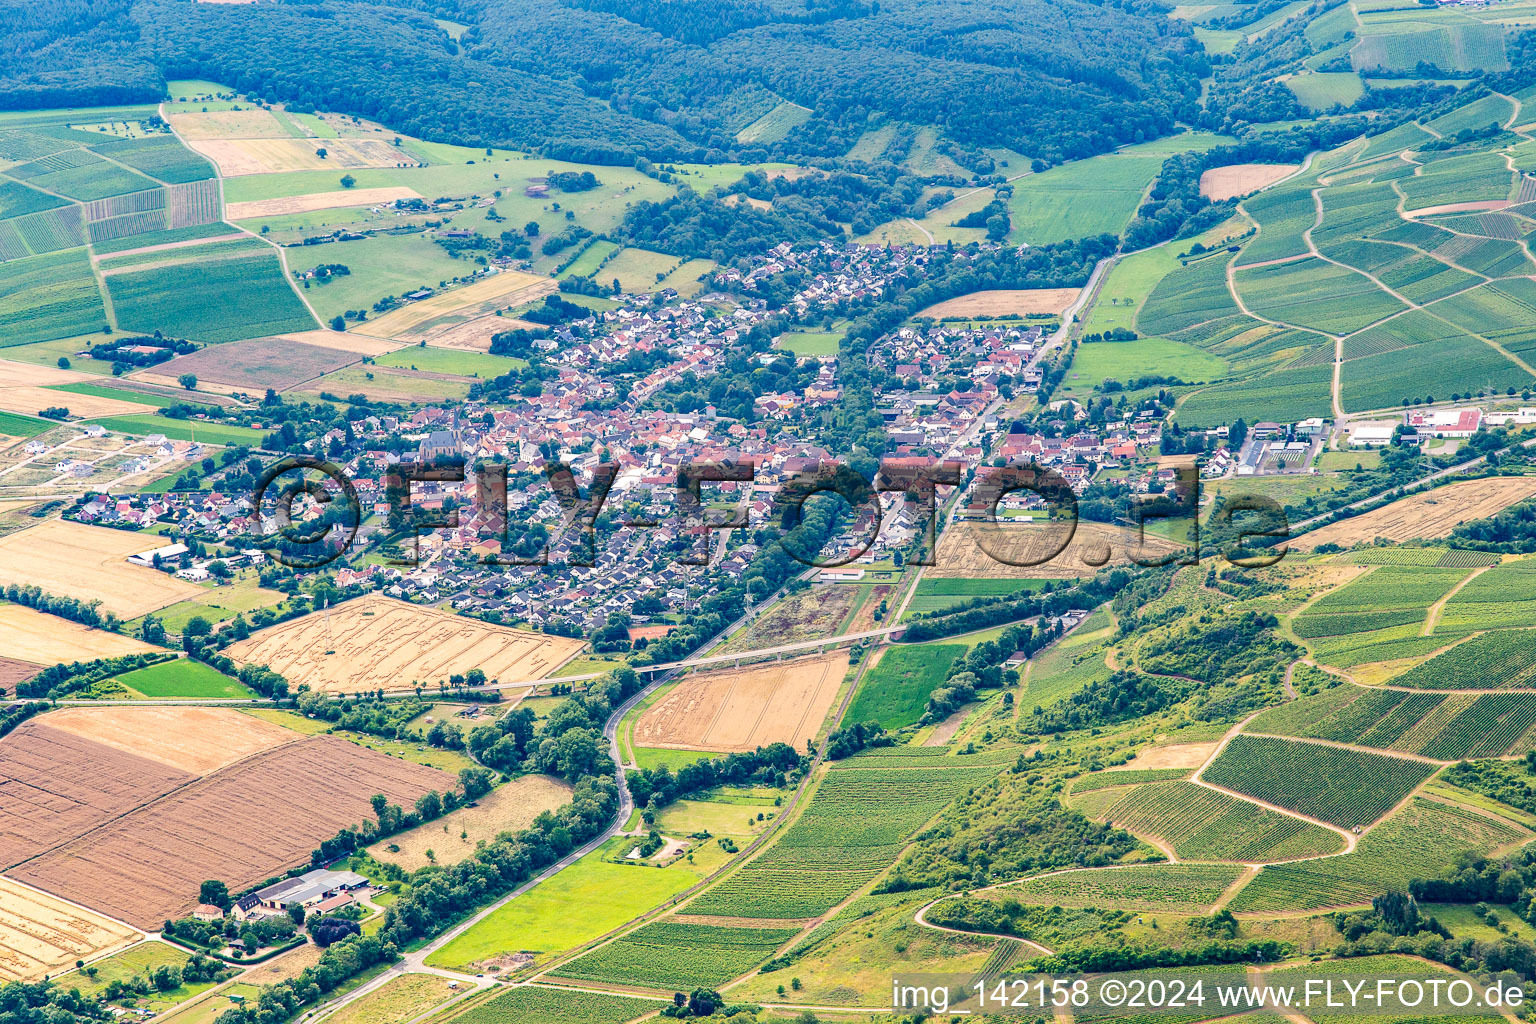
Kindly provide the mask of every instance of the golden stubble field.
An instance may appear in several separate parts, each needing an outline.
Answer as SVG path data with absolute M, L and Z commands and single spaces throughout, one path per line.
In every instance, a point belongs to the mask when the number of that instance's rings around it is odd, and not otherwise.
M 980 291 L 953 298 L 926 308 L 919 313 L 919 317 L 943 318 L 948 317 L 1047 314 L 1062 314 L 1079 295 L 1081 289 L 1071 288 L 1051 289 L 1017 289 Z
M 404 199 L 424 199 L 415 189 L 403 186 L 386 186 L 371 188 L 357 188 L 287 197 L 230 203 L 226 205 L 225 218 L 231 222 L 260 217 L 268 217 L 335 209 L 372 206 Z
M 418 682 L 427 686 L 480 667 L 489 678 L 509 681 L 543 678 L 582 649 L 584 641 L 499 626 L 373 594 L 264 629 L 226 649 L 226 653 L 239 662 L 263 664 L 284 675 L 293 686 L 308 684 L 312 689 L 340 693 L 407 688 Z
M 269 748 L 301 739 L 301 734 L 230 708 L 186 706 L 147 707 L 106 707 L 98 708 L 68 708 L 50 713 L 45 720 L 47 725 L 124 752 L 131 753 L 195 775 L 206 774 Z
M 359 325 L 356 331 L 370 337 L 411 341 L 425 340 L 433 330 L 493 313 L 498 309 L 522 304 L 556 291 L 557 283 L 550 278 L 513 271 L 503 271 L 462 287 L 447 289 L 427 298 L 406 305 Z
M 9 879 L 0 878 L 0 982 L 35 981 L 74 965 L 77 960 L 87 959 L 132 943 L 142 937 L 140 932 L 105 917 Z
M 772 742 L 784 742 L 803 750 L 807 740 L 814 738 L 834 700 L 848 667 L 848 652 L 842 649 L 825 655 L 689 675 L 638 718 L 632 736 L 635 746 L 707 750 L 721 752 L 749 751 Z
M 159 649 L 140 640 L 93 628 L 19 605 L 0 605 L 0 649 L 5 657 L 42 666 L 63 662 L 83 661 L 139 653 L 148 653 Z
M 1326 542 L 1346 547 L 1380 538 L 1396 541 L 1444 538 L 1462 522 L 1489 517 L 1518 502 L 1536 495 L 1536 477 L 1488 477 L 1449 485 L 1409 496 L 1358 516 L 1324 526 L 1289 542 L 1289 547 L 1299 551 L 1310 551 Z
M 0 539 L 0 584 L 36 585 L 48 593 L 101 603 L 101 608 L 127 620 L 206 593 L 201 587 L 152 568 L 130 565 L 126 557 L 158 546 L 163 540 L 132 532 L 107 529 L 60 520 L 51 520 Z
M 1180 550 L 1183 546 L 1148 533 L 1143 544 L 1138 544 L 1134 529 L 1080 519 L 1065 546 L 1058 554 L 1050 555 L 1063 542 L 1070 523 L 996 523 L 964 522 L 953 524 L 940 535 L 934 564 L 925 575 L 936 578 L 987 578 L 991 579 L 1074 578 L 1090 575 L 1103 566 L 1131 564 L 1131 552 L 1144 561 L 1160 559 Z

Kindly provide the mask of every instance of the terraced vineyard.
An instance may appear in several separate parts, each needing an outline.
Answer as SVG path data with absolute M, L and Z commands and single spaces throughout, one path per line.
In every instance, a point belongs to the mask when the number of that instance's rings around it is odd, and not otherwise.
M 969 788 L 994 778 L 1000 769 L 996 766 L 941 768 L 844 769 L 829 772 L 804 813 L 778 839 L 765 854 L 686 905 L 686 913 L 767 919 L 797 919 L 816 915 L 837 904 L 897 859 L 904 843 L 933 815 Z
M 1141 785 L 1110 806 L 1101 819 L 1134 832 L 1166 840 L 1180 860 L 1230 860 L 1246 862 L 1274 861 L 1334 853 L 1344 848 L 1343 838 L 1327 829 L 1188 782 L 1174 781 Z
M 1205 781 L 1347 828 L 1367 825 L 1380 818 L 1435 770 L 1434 764 L 1303 742 L 1242 735 L 1234 737 L 1221 754 L 1201 775 Z
M 1391 680 L 1392 685 L 1441 689 L 1455 688 L 1462 685 L 1480 688 L 1523 688 L 1536 686 L 1536 630 L 1510 630 L 1493 632 L 1474 636 Z
M 1461 852 L 1488 851 L 1529 837 L 1529 833 L 1486 816 L 1438 802 L 1417 798 L 1400 812 L 1365 835 L 1352 853 L 1310 862 L 1269 866 L 1237 893 L 1228 908 L 1236 912 L 1278 912 L 1364 903 L 1390 889 L 1405 891 L 1410 879 L 1429 877 L 1450 866 Z
M 1248 732 L 1331 740 L 1417 754 L 1443 760 L 1509 753 L 1536 724 L 1536 693 L 1482 694 L 1419 693 L 1345 686 L 1336 688 L 1265 712 L 1250 724 Z
M 772 955 L 773 951 L 797 934 L 797 928 L 736 928 L 663 921 L 648 924 L 556 969 L 557 976 L 580 980 L 629 984 L 666 990 L 716 986 L 747 972 Z
M 1393 563 L 1380 564 L 1366 575 L 1325 595 L 1294 620 L 1293 629 L 1297 636 L 1304 638 L 1335 637 L 1424 622 L 1428 608 L 1447 594 L 1469 574 L 1463 569 Z
M 1024 880 L 993 891 L 992 898 L 1012 898 L 1024 903 L 1069 906 L 1103 907 L 1151 912 L 1174 912 L 1201 913 L 1214 904 L 1244 871 L 1238 866 L 1199 864 L 1151 864 L 1118 868 L 1069 871 Z

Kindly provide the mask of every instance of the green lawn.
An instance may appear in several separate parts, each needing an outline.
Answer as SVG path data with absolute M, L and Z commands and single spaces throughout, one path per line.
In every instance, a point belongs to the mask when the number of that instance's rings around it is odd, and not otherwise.
M 1225 361 L 1185 343 L 1159 338 L 1142 338 L 1126 342 L 1102 342 L 1080 345 L 1066 378 L 1074 391 L 1080 388 L 1085 392 L 1108 378 L 1124 384 L 1138 377 L 1159 376 L 1176 378 L 1190 384 L 1210 382 L 1221 378 L 1228 368 Z
M 47 421 L 0 411 L 0 435 L 16 437 L 31 437 L 49 430 L 57 424 Z
M 101 996 L 112 981 L 128 982 L 136 975 L 148 976 L 155 968 L 162 966 L 183 967 L 189 958 L 189 952 L 159 941 L 148 941 L 95 963 L 96 976 L 92 978 L 76 971 L 57 979 L 62 989 L 78 988 L 82 996 L 89 998 Z M 140 1008 L 160 1013 L 214 987 L 212 982 L 203 982 L 136 997 L 133 1004 Z
M 53 390 L 70 393 L 115 399 L 121 401 L 160 408 L 178 404 L 180 398 L 151 395 L 87 382 L 48 386 Z
M 840 343 L 844 336 L 842 333 L 828 332 L 788 332 L 781 336 L 778 342 L 778 347 L 792 352 L 798 357 L 814 357 L 837 356 Z
M 147 698 L 256 698 L 256 694 L 237 680 L 229 677 L 201 662 L 190 659 L 179 659 L 135 670 L 117 677 L 117 681 Z
M 237 614 L 280 603 L 286 596 L 280 592 L 261 588 L 255 576 L 245 576 L 221 587 L 208 588 L 204 598 L 179 602 L 153 613 L 170 632 L 181 633 L 193 617 L 200 616 L 215 625 L 234 618 Z
M 507 952 L 526 951 L 540 956 L 574 948 L 612 929 L 698 882 L 703 875 L 683 862 L 662 869 L 612 863 L 605 859 L 634 843 L 622 837 L 612 841 L 495 912 L 428 958 L 428 965 L 462 970 L 481 960 Z
M 1346 106 L 1353 104 L 1364 94 L 1364 84 L 1358 73 L 1351 72 L 1307 72 L 1287 79 L 1285 83 L 1303 105 L 1314 111 L 1321 111 L 1338 104 Z
M 866 674 L 843 720 L 849 723 L 876 721 L 889 730 L 917 723 L 922 714 L 930 693 L 942 685 L 949 667 L 967 648 L 961 644 L 923 644 L 889 648 L 876 666 Z
M 139 435 L 162 434 L 171 439 L 189 440 L 228 445 L 259 445 L 265 434 L 261 431 L 239 426 L 169 418 L 153 414 L 134 414 L 93 419 L 89 421 L 121 433 Z
M 493 378 L 527 366 L 526 360 L 480 352 L 416 345 L 378 356 L 374 361 L 377 365 L 484 378 Z
M 1119 234 L 1134 215 L 1146 187 L 1158 173 L 1166 156 L 1186 150 L 1208 149 L 1222 141 L 1221 137 L 1205 133 L 1187 133 L 1078 161 L 1073 161 L 1018 180 L 1008 204 L 1012 224 L 1011 241 L 1041 244 L 1105 233 Z

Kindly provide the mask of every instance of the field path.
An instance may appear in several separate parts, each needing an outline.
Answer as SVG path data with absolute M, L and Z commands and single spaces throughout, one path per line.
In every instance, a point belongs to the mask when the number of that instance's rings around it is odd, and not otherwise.
M 1491 566 L 1484 566 L 1478 568 L 1460 581 L 1428 609 L 1425 622 L 1419 635 L 1425 637 L 1431 636 L 1445 606 L 1459 591 L 1465 587 L 1474 579 L 1487 571 Z

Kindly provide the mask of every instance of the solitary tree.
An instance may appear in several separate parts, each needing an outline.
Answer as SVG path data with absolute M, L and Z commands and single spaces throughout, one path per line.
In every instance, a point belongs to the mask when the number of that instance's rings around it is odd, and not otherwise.
M 344 189 L 350 189 L 354 187 L 356 183 L 356 179 L 348 173 L 340 179 L 340 183 Z
M 197 378 L 195 374 L 190 373 L 186 373 L 179 376 L 178 379 L 183 388 L 190 391 L 195 389 L 197 385 Z

